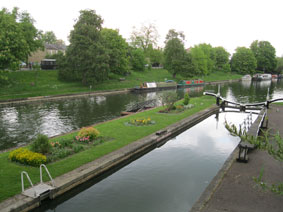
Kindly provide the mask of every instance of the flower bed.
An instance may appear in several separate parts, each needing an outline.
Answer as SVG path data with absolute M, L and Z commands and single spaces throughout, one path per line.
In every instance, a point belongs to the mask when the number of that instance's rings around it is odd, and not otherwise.
M 128 122 L 126 122 L 126 125 L 141 126 L 143 126 L 155 124 L 155 121 L 151 120 L 151 118 L 136 118 L 138 119 L 133 119 Z
M 33 152 L 25 148 L 19 148 L 15 150 L 11 152 L 10 151 L 9 158 L 12 161 L 18 162 L 25 165 L 36 166 L 40 166 L 40 164 L 45 164 L 47 160 L 46 156 L 40 153 Z

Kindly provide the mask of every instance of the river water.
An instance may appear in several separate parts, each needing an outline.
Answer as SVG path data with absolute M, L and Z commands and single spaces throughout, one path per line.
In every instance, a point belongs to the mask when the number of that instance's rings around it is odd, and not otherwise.
M 124 93 L 100 96 L 91 96 L 58 100 L 33 103 L 21 104 L 13 106 L 0 106 L 0 150 L 6 149 L 26 144 L 36 137 L 40 133 L 48 135 L 49 137 L 62 134 L 76 129 L 120 116 L 120 111 L 125 111 L 128 106 L 134 103 L 151 99 L 158 99 L 161 94 L 169 91 L 159 91 L 161 92 L 144 93 L 140 94 L 128 93 Z M 262 82 L 245 82 L 229 83 L 221 85 L 221 95 L 231 100 L 244 103 L 251 102 L 249 103 L 265 101 L 267 96 L 271 99 L 274 98 L 283 97 L 283 81 L 264 81 Z M 192 96 L 201 96 L 204 91 L 217 92 L 219 86 L 215 85 L 207 85 L 204 87 L 195 87 L 177 90 L 178 98 L 183 98 L 184 92 L 188 92 Z
M 95 179 L 54 200 L 45 202 L 36 211 L 70 212 L 75 211 L 110 212 L 125 212 L 129 211 L 142 212 L 184 212 L 189 211 L 216 174 L 231 153 L 239 142 L 239 138 L 230 136 L 223 124 L 226 119 L 229 123 L 240 124 L 247 114 L 243 113 L 226 112 L 211 116 L 205 120 L 175 137 L 159 148 L 153 150 L 107 177 L 99 182 Z M 257 115 L 253 115 L 254 121 Z M 203 129 L 207 129 L 204 134 Z

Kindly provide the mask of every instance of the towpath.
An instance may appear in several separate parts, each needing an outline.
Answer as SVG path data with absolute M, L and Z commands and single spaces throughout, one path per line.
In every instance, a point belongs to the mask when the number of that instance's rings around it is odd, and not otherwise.
M 248 163 L 239 163 L 235 161 L 236 151 L 234 151 L 234 156 L 232 156 L 232 164 L 228 170 L 218 182 L 220 182 L 216 188 L 209 188 L 211 193 L 213 193 L 209 200 L 200 200 L 192 209 L 193 212 L 199 211 L 204 212 L 245 212 L 283 212 L 283 197 L 267 191 L 263 191 L 260 187 L 255 184 L 253 177 L 259 176 L 261 168 L 264 168 L 263 181 L 269 184 L 283 182 L 283 163 L 278 161 L 273 158 L 265 151 L 256 149 L 249 154 L 249 159 Z M 279 131 L 282 138 L 283 138 L 283 106 L 271 105 L 268 110 L 267 115 L 269 120 L 268 127 L 271 131 L 275 132 Z

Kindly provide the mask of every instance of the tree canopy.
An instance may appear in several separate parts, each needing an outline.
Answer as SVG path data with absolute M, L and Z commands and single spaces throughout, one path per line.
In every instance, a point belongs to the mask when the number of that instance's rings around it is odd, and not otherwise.
M 180 73 L 184 72 L 184 70 L 188 61 L 186 59 L 186 52 L 184 46 L 184 35 L 181 33 L 179 33 L 174 30 L 169 30 L 169 31 L 166 37 L 166 42 L 165 40 L 166 45 L 164 51 L 164 66 L 171 74 L 172 72 L 173 77 L 176 77 L 177 74 Z
M 61 69 L 60 78 L 63 79 L 81 80 L 84 85 L 100 81 L 107 79 L 109 71 L 109 56 L 106 49 L 103 45 L 103 39 L 101 34 L 103 19 L 93 10 L 82 10 L 78 20 L 75 24 L 73 29 L 70 34 L 70 44 L 68 48 L 67 48 L 65 60 L 61 64 Z
M 130 38 L 131 41 L 131 45 L 136 48 L 140 48 L 144 50 L 146 54 L 146 52 L 150 46 L 155 47 L 157 46 L 157 43 L 159 36 L 157 29 L 155 25 L 151 23 L 147 24 L 148 25 L 143 24 L 139 30 L 134 27 Z
M 57 39 L 55 33 L 52 31 L 46 31 L 46 32 L 42 34 L 42 41 L 49 44 L 53 44 L 57 42 Z
M 232 57 L 231 62 L 231 70 L 240 74 L 251 74 L 251 75 L 255 73 L 255 70 L 257 66 L 257 62 L 255 57 L 252 51 L 248 48 L 242 47 L 238 47 Z
M 107 51 L 107 53 L 109 57 L 109 66 L 110 70 L 109 71 L 116 74 L 125 74 L 129 69 L 129 60 L 127 56 L 128 50 L 128 45 L 124 38 L 121 36 L 117 30 L 103 28 L 101 32 L 103 44 Z
M 27 61 L 27 59 L 30 54 L 38 49 L 43 47 L 40 31 L 37 30 L 34 25 L 34 21 L 27 12 L 19 12 L 18 8 L 14 8 L 12 12 L 10 12 L 5 8 L 0 11 L 0 69 L 17 69 L 20 61 Z
M 253 42 L 250 47 L 257 61 L 257 65 L 256 70 L 266 73 L 273 73 L 275 70 L 277 61 L 276 60 L 276 52 L 274 47 L 267 41 L 259 41 L 257 40 Z

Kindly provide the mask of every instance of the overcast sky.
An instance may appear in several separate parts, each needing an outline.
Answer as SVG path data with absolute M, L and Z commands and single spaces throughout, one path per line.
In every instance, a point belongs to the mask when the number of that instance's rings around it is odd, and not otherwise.
M 58 39 L 62 39 L 68 43 L 68 36 L 75 22 L 79 15 L 79 11 L 85 9 L 94 9 L 104 20 L 103 27 L 115 29 L 119 29 L 120 33 L 124 38 L 129 39 L 134 25 L 139 29 L 142 23 L 154 23 L 160 35 L 159 44 L 163 47 L 164 39 L 170 28 L 179 31 L 183 31 L 186 36 L 186 48 L 193 46 L 200 43 L 209 43 L 213 46 L 222 46 L 232 54 L 236 48 L 242 46 L 249 47 L 254 40 L 264 40 L 268 41 L 275 47 L 277 56 L 283 56 L 283 29 L 282 25 L 283 19 L 283 0 L 168 0 L 144 0 L 140 1 L 132 0 L 79 0 L 75 1 L 69 0 L 49 0 L 45 1 L 39 0 L 1 0 L 0 7 L 5 7 L 10 10 L 16 6 L 20 8 L 20 11 L 27 11 L 36 21 L 35 26 L 39 29 L 45 31 L 53 31 L 56 35 Z

